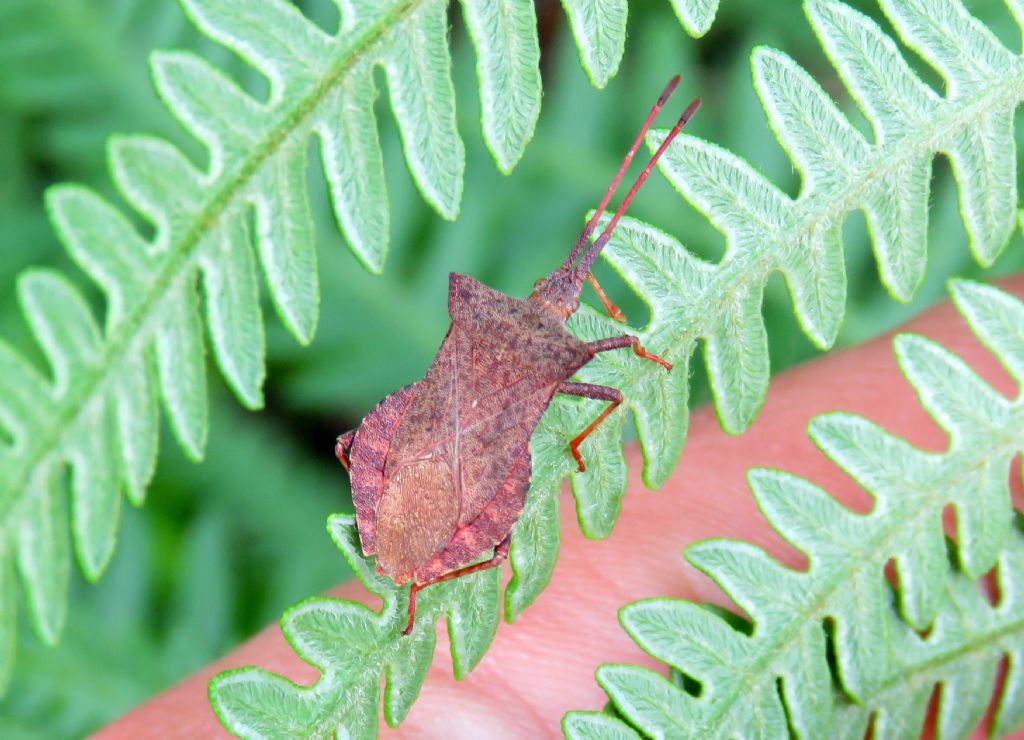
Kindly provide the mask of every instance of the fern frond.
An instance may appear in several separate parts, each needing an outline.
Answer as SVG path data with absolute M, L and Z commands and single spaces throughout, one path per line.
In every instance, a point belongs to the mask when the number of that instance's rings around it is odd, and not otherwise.
M 266 101 L 257 100 L 227 75 L 195 54 L 173 50 L 153 53 L 150 64 L 158 94 L 184 128 L 205 146 L 209 161 L 201 168 L 165 139 L 139 135 L 112 137 L 107 154 L 116 189 L 154 231 L 145 239 L 126 215 L 91 189 L 76 185 L 55 186 L 46 194 L 50 219 L 73 259 L 101 289 L 107 303 L 102 329 L 80 293 L 56 272 L 34 271 L 22 276 L 18 289 L 23 311 L 46 356 L 52 379 L 0 342 L 0 427 L 0 496 L 0 588 L 9 589 L 16 560 L 35 629 L 46 643 L 55 643 L 62 629 L 70 565 L 69 528 L 77 558 L 88 579 L 98 579 L 114 550 L 122 489 L 133 504 L 141 503 L 155 466 L 160 401 L 180 444 L 194 460 L 204 455 L 208 420 L 204 325 L 220 372 L 246 408 L 261 407 L 266 354 L 258 272 L 265 274 L 268 293 L 280 320 L 301 344 L 311 341 L 317 322 L 319 297 L 312 222 L 305 183 L 308 146 L 315 137 L 336 218 L 354 253 L 370 271 L 381 271 L 387 249 L 388 213 L 382 158 L 374 112 L 374 67 L 383 67 L 408 166 L 421 193 L 445 218 L 457 215 L 462 186 L 463 145 L 456 128 L 445 0 L 336 0 L 341 20 L 336 34 L 328 35 L 285 0 L 244 1 L 182 0 L 187 15 L 202 33 L 226 47 L 270 82 Z M 464 0 L 463 8 L 477 54 L 485 140 L 502 170 L 513 167 L 533 133 L 540 101 L 539 52 L 532 2 Z M 0 645 L 10 645 L 13 602 L 6 600 L 0 622 Z M 17 4 L 0 11 L 9 20 L 32 14 L 31 5 Z M 0 679 L 8 672 L 10 650 L 0 649 Z M 70 516 L 62 500 L 65 474 L 70 478 Z
M 687 559 L 716 582 L 754 622 L 750 635 L 737 631 L 717 614 L 682 600 L 654 599 L 630 604 L 621 611 L 622 626 L 644 650 L 703 685 L 699 696 L 691 695 L 650 670 L 626 665 L 603 665 L 596 675 L 621 715 L 646 735 L 704 737 L 781 736 L 790 725 L 800 737 L 824 737 L 835 721 L 850 720 L 851 708 L 836 716 L 827 650 L 826 623 L 834 646 L 838 684 L 862 709 L 862 728 L 872 712 L 904 726 L 898 736 L 917 734 L 936 680 L 944 684 L 943 728 L 964 730 L 975 725 L 988 705 L 998 660 L 1009 655 L 1011 667 L 999 722 L 1006 728 L 1024 718 L 1017 682 L 1024 637 L 1020 598 L 1024 531 L 1013 527 L 1009 483 L 1011 461 L 1024 447 L 1024 395 L 1011 402 L 992 390 L 959 359 L 926 339 L 904 334 L 894 341 L 903 369 L 927 410 L 950 434 L 950 447 L 942 454 L 923 452 L 860 417 L 835 412 L 815 418 L 809 430 L 814 443 L 873 495 L 876 503 L 869 515 L 854 514 L 810 482 L 779 470 L 751 470 L 748 480 L 761 511 L 775 530 L 808 558 L 806 571 L 787 569 L 756 546 L 733 540 L 710 540 L 688 547 Z M 1024 304 L 996 289 L 967 281 L 952 284 L 955 302 L 978 336 L 1023 386 L 1022 335 Z M 998 564 L 1003 601 L 992 610 L 972 582 Z M 950 505 L 957 511 L 957 570 L 950 567 L 942 525 L 943 510 Z M 892 598 L 883 572 L 890 559 L 896 563 L 898 593 Z M 597 720 L 574 716 L 565 723 L 570 736 Z M 927 639 L 914 632 L 932 627 Z
M 988 603 L 975 582 L 953 569 L 946 576 L 943 605 L 927 638 L 922 637 L 902 620 L 894 603 L 890 601 L 879 616 L 885 623 L 884 632 L 891 636 L 887 659 L 893 668 L 859 704 L 838 691 L 833 696 L 830 738 L 863 738 L 870 724 L 874 737 L 917 737 L 921 733 L 934 687 L 942 685 L 935 733 L 940 737 L 966 737 L 980 723 L 991 700 L 1000 661 L 1007 660 L 1010 668 L 998 693 L 998 701 L 990 735 L 1001 738 L 1024 724 L 1024 695 L 1022 673 L 1024 661 L 1024 534 L 1019 525 L 1014 527 L 997 564 L 1000 602 L 995 608 Z M 598 738 L 638 739 L 637 730 L 619 718 L 605 713 L 575 711 L 567 713 L 563 720 L 564 735 L 571 740 Z M 654 736 L 672 735 L 672 719 L 659 726 Z M 665 681 L 658 676 L 653 701 L 661 699 Z M 679 637 L 671 633 L 664 637 L 669 640 Z

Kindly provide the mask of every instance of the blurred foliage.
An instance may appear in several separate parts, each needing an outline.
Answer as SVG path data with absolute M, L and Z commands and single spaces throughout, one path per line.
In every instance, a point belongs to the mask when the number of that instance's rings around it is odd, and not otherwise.
M 758 43 L 785 49 L 831 91 L 842 91 L 794 1 L 724 0 L 709 35 L 697 42 L 684 34 L 666 1 L 633 2 L 624 65 L 603 92 L 589 86 L 555 0 L 538 2 L 546 96 L 536 135 L 511 177 L 501 176 L 482 143 L 472 54 L 459 13 L 451 14 L 459 125 L 468 147 L 465 191 L 460 220 L 445 223 L 419 197 L 398 153 L 400 143 L 385 101 L 377 101 L 392 209 L 392 248 L 383 277 L 372 277 L 359 267 L 334 226 L 321 176 L 309 177 L 318 231 L 322 309 L 319 333 L 309 348 L 301 348 L 273 321 L 268 327 L 267 409 L 258 415 L 242 411 L 215 379 L 209 449 L 203 465 L 189 464 L 174 444 L 164 444 L 145 509 L 126 509 L 121 543 L 108 574 L 98 586 L 86 585 L 75 570 L 68 630 L 59 648 L 49 651 L 24 631 L 9 695 L 0 702 L 0 737 L 79 737 L 175 682 L 273 621 L 288 605 L 348 577 L 324 528 L 328 513 L 350 509 L 345 477 L 333 457 L 334 436 L 353 426 L 382 396 L 422 375 L 448 326 L 445 303 L 448 271 L 468 273 L 501 290 L 520 295 L 561 260 L 582 224 L 583 214 L 595 205 L 656 92 L 672 73 L 683 74 L 682 97 L 699 94 L 705 101 L 691 131 L 744 157 L 792 194 L 800 182 L 768 129 L 750 83 L 749 52 Z M 199 39 L 175 4 L 158 0 L 4 0 L 0 19 L 0 334 L 31 356 L 38 356 L 14 307 L 14 278 L 27 264 L 57 265 L 97 301 L 97 291 L 72 268 L 45 218 L 41 192 L 52 183 L 73 179 L 112 194 L 105 168 L 105 139 L 112 132 L 158 132 L 203 159 L 159 105 L 148 79 L 147 54 L 154 47 L 194 48 L 258 94 L 266 84 L 223 49 Z M 928 276 L 912 304 L 898 305 L 881 288 L 860 215 L 846 222 L 849 299 L 839 345 L 852 344 L 886 331 L 942 297 L 951 275 L 988 278 L 1024 267 L 1020 233 L 993 268 L 982 272 L 969 257 L 948 166 L 941 158 L 934 171 Z M 722 238 L 655 175 L 636 202 L 632 215 L 668 230 L 697 254 L 713 260 L 722 252 Z M 769 284 L 764 310 L 774 371 L 805 360 L 817 353 L 798 327 L 779 276 Z M 1021 42 L 1000 0 L 975 0 L 968 7 L 1015 50 Z M 644 309 L 601 264 L 597 275 L 636 326 L 644 324 Z M 307 0 L 302 9 L 328 29 L 337 15 L 327 0 Z M 709 397 L 699 364 L 695 363 L 694 400 Z M 838 101 L 857 126 L 864 122 L 846 98 Z M 856 6 L 878 18 L 874 4 L 856 1 Z

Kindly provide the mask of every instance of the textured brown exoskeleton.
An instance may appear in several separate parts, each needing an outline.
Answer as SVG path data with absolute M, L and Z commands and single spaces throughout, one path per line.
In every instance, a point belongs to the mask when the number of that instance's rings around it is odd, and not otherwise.
M 364 419 L 359 428 L 337 438 L 336 454 L 350 474 L 358 530 L 364 554 L 377 556 L 377 571 L 400 584 L 412 580 L 406 635 L 413 629 L 416 593 L 427 586 L 498 565 L 507 557 L 511 530 L 523 510 L 531 475 L 530 438 L 556 392 L 606 401 L 610 404 L 569 445 L 581 472 L 586 468 L 578 446 L 624 400 L 619 389 L 568 380 L 599 352 L 625 348 L 672 371 L 669 363 L 645 350 L 635 336 L 625 334 L 591 342 L 582 342 L 565 329 L 566 319 L 578 309 L 583 280 L 589 280 L 611 316 L 623 322 L 622 313 L 609 301 L 589 271 L 629 203 L 660 156 L 700 104 L 693 100 L 647 165 L 605 229 L 591 245 L 590 237 L 652 122 L 680 80 L 678 76 L 669 83 L 655 104 L 593 217 L 589 220 L 565 262 L 548 277 L 537 281 L 529 297 L 517 298 L 502 294 L 465 275 L 451 273 L 448 299 L 451 326 L 425 378 L 388 396 Z M 492 550 L 490 560 L 469 565 Z

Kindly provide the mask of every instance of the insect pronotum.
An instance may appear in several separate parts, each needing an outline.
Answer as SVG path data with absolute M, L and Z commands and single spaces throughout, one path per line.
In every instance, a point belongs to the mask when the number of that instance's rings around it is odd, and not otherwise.
M 609 402 L 606 408 L 568 444 L 581 472 L 586 469 L 579 445 L 624 401 L 617 388 L 569 380 L 599 352 L 629 348 L 639 357 L 672 370 L 671 364 L 644 349 L 635 335 L 623 334 L 591 342 L 580 341 L 565 329 L 567 318 L 577 310 L 584 279 L 590 282 L 608 313 L 620 322 L 626 320 L 591 274 L 591 268 L 629 204 L 665 150 L 701 103 L 693 100 L 637 178 L 604 230 L 591 242 L 597 224 L 652 123 L 680 81 L 678 75 L 670 81 L 651 110 L 592 218 L 588 221 L 565 261 L 549 277 L 538 280 L 527 298 L 506 296 L 461 273 L 451 273 L 448 300 L 451 326 L 425 378 L 384 398 L 356 429 L 337 438 L 336 455 L 349 472 L 362 551 L 377 558 L 377 571 L 400 585 L 412 580 L 405 635 L 414 628 L 416 592 L 431 585 L 499 565 L 507 556 L 511 531 L 523 509 L 531 477 L 530 437 L 556 392 Z M 489 560 L 473 563 L 491 551 Z

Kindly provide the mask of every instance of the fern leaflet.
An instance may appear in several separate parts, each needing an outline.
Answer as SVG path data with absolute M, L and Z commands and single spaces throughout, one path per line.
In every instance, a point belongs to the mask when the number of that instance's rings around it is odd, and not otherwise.
M 901 366 L 930 414 L 950 434 L 950 448 L 943 454 L 923 452 L 860 417 L 835 412 L 815 418 L 809 430 L 816 444 L 876 498 L 870 514 L 856 514 L 807 481 L 782 471 L 754 469 L 749 474 L 750 487 L 765 517 L 781 536 L 808 556 L 806 571 L 787 569 L 754 545 L 732 540 L 710 540 L 688 547 L 686 559 L 717 582 L 754 623 L 749 635 L 736 630 L 717 614 L 685 601 L 655 598 L 625 606 L 620 615 L 624 628 L 643 649 L 703 685 L 699 696 L 689 694 L 651 670 L 625 665 L 603 665 L 596 675 L 622 717 L 646 735 L 718 737 L 783 736 L 790 725 L 799 737 L 822 737 L 859 713 L 861 729 L 876 710 L 883 722 L 906 723 L 896 737 L 918 733 L 935 680 L 945 685 L 940 723 L 956 735 L 974 726 L 987 708 L 998 661 L 1011 656 L 999 721 L 1006 728 L 1024 718 L 1024 695 L 1019 690 L 1024 635 L 1019 602 L 1024 532 L 1014 526 L 1009 486 L 1010 461 L 1024 448 L 1024 396 L 1012 402 L 993 391 L 960 360 L 931 341 L 905 334 L 895 341 Z M 1024 304 L 997 289 L 969 282 L 953 283 L 954 301 L 979 337 L 1001 360 L 1020 385 L 1024 383 Z M 1003 602 L 992 610 L 971 582 L 998 564 Z M 863 709 L 834 710 L 833 681 L 827 656 L 826 622 L 833 642 L 838 684 Z M 956 552 L 959 571 L 950 567 L 942 525 L 942 511 L 952 504 L 958 519 Z M 569 714 L 565 726 L 569 736 L 585 737 L 597 720 L 586 714 Z M 883 572 L 890 559 L 896 563 L 898 590 L 893 600 Z M 927 639 L 914 632 L 932 627 Z
M 604 87 L 617 71 L 625 46 L 628 8 L 628 0 L 561 0 L 580 54 L 580 60 L 592 83 L 597 87 Z M 717 12 L 718 0 L 670 0 L 680 22 L 690 35 L 696 37 L 704 35 L 709 29 Z

